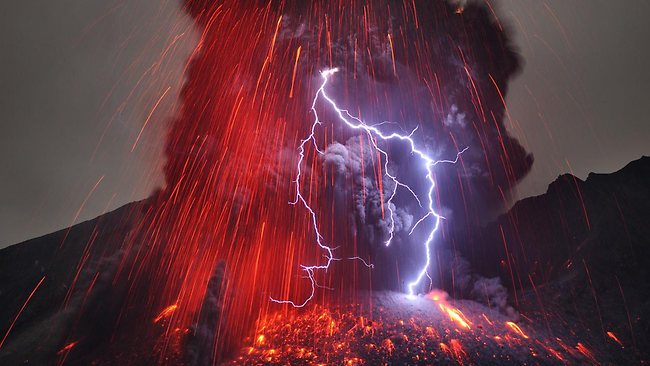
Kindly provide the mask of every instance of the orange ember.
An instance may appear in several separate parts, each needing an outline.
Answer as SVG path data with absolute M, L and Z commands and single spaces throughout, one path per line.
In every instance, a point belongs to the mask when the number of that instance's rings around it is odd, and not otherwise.
M 161 311 L 159 315 L 155 318 L 153 322 L 156 323 L 160 321 L 165 318 L 169 317 L 178 307 L 176 304 L 172 304 Z
M 613 332 L 610 331 L 606 332 L 606 333 L 609 338 L 613 340 L 617 343 L 622 347 L 624 347 L 623 344 Z
M 505 323 L 505 324 L 516 333 L 522 337 L 526 339 L 528 339 L 529 338 L 518 325 L 513 322 L 509 321 Z

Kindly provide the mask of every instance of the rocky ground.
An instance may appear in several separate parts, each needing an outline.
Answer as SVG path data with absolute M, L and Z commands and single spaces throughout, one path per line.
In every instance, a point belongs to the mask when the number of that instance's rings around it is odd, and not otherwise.
M 614 333 L 611 338 L 592 337 L 583 329 L 573 328 L 554 318 L 550 329 L 546 329 L 545 323 L 528 318 L 523 314 L 516 320 L 475 302 L 446 300 L 444 292 L 433 292 L 429 295 L 412 298 L 400 293 L 380 292 L 372 294 L 372 308 L 349 305 L 325 308 L 317 305 L 307 309 L 293 309 L 286 314 L 278 314 L 260 325 L 256 333 L 231 363 L 235 365 L 257 365 L 264 364 L 297 365 L 328 364 L 347 365 L 559 365 L 634 364 L 639 361 L 629 345 L 620 344 Z

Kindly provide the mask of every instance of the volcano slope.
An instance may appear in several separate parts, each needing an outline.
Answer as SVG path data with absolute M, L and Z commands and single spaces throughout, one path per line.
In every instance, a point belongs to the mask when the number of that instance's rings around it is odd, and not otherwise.
M 278 314 L 260 323 L 256 334 L 250 337 L 238 356 L 230 364 L 237 365 L 277 364 L 288 365 L 334 364 L 339 365 L 432 365 L 550 365 L 625 364 L 634 362 L 634 356 L 626 353 L 626 349 L 618 343 L 615 348 L 601 339 L 593 339 L 585 330 L 578 330 L 556 320 L 552 322 L 552 328 L 546 329 L 523 315 L 517 321 L 479 303 L 467 300 L 449 301 L 443 291 L 434 291 L 425 296 L 411 297 L 404 294 L 391 292 L 377 292 L 372 294 L 372 306 L 346 305 L 332 307 L 314 306 L 308 309 L 298 309 L 288 314 Z
M 444 293 L 436 292 L 410 299 L 400 293 L 378 292 L 368 295 L 372 301 L 362 304 L 319 305 L 316 300 L 304 309 L 279 308 L 277 313 L 258 321 L 247 340 L 226 358 L 223 350 L 213 350 L 197 341 L 198 329 L 180 329 L 174 343 L 166 343 L 168 358 L 158 358 L 161 345 L 157 338 L 145 339 L 135 331 L 120 338 L 112 333 L 125 302 L 123 285 L 113 280 L 125 255 L 124 246 L 138 237 L 143 216 L 150 208 L 150 201 L 137 202 L 76 226 L 0 250 L 0 364 L 133 365 L 150 364 L 207 365 L 216 359 L 221 363 L 244 364 L 449 364 L 575 365 L 590 364 L 635 365 L 648 363 L 649 280 L 650 158 L 642 158 L 611 174 L 592 174 L 584 181 L 566 174 L 550 185 L 547 194 L 519 201 L 510 211 L 457 246 L 481 276 L 501 276 L 503 283 L 509 286 L 510 302 L 518 312 L 507 316 L 490 307 L 473 301 L 447 299 Z M 450 288 L 460 299 L 463 289 Z M 513 270 L 504 265 L 510 257 Z M 165 318 L 158 323 L 163 334 Z
M 650 358 L 650 224 L 650 157 L 643 157 L 628 164 L 618 171 L 607 174 L 590 173 L 585 181 L 569 174 L 562 175 L 550 184 L 545 194 L 524 199 L 516 203 L 512 209 L 485 227 L 468 234 L 464 240 L 459 240 L 457 248 L 477 272 L 486 277 L 498 276 L 508 288 L 511 302 L 517 309 L 543 327 L 551 329 L 554 318 L 570 330 L 582 329 L 597 339 L 605 340 L 607 351 L 622 344 L 627 352 L 636 356 L 634 364 L 642 363 Z
M 496 364 L 600 364 L 631 365 L 646 364 L 649 357 L 650 269 L 650 158 L 643 157 L 610 174 L 590 174 L 584 181 L 570 174 L 559 176 L 549 187 L 545 194 L 519 201 L 506 213 L 484 227 L 457 232 L 457 249 L 479 276 L 497 277 L 508 287 L 510 303 L 514 305 L 519 314 L 507 316 L 473 301 L 445 301 L 445 294 L 435 293 L 413 299 L 397 293 L 373 293 L 371 306 L 316 307 L 309 310 L 297 310 L 288 317 L 279 315 L 260 324 L 255 337 L 250 338 L 235 363 L 240 364 L 274 363 L 279 364 Z M 456 294 L 470 295 L 471 289 L 458 287 L 459 280 L 448 286 Z

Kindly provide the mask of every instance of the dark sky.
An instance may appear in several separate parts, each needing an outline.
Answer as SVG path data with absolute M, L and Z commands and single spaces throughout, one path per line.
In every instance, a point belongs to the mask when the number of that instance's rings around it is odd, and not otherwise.
M 112 0 L 106 1 L 66 0 L 9 2 L 0 6 L 0 248 L 91 218 L 130 201 L 144 198 L 162 182 L 162 153 L 166 120 L 172 118 L 186 60 L 196 41 L 191 25 L 174 0 Z M 611 1 L 599 0 L 502 0 L 495 3 L 500 21 L 511 27 L 526 64 L 522 72 L 511 85 L 507 102 L 513 122 L 505 122 L 536 159 L 531 173 L 518 188 L 520 197 L 541 194 L 557 175 L 572 171 L 583 179 L 589 171 L 611 172 L 644 154 L 650 154 L 650 86 L 650 24 L 647 20 L 650 3 L 644 0 Z
M 525 62 L 522 74 L 512 83 L 507 101 L 514 124 L 513 132 L 527 149 L 536 156 L 531 174 L 519 185 L 519 195 L 524 197 L 545 192 L 547 185 L 561 173 L 571 172 L 584 179 L 589 172 L 611 172 L 617 170 L 631 160 L 650 154 L 650 32 L 650 2 L 643 0 L 610 1 L 602 0 L 502 0 L 497 3 L 498 12 L 515 33 L 515 42 L 520 49 Z
M 72 223 L 89 219 L 134 200 L 142 199 L 163 182 L 161 170 L 165 124 L 177 98 L 185 62 L 196 41 L 192 21 L 179 11 L 176 0 L 119 0 L 97 1 L 78 0 L 42 1 L 3 2 L 0 11 L 0 248 L 11 244 L 66 227 Z M 148 115 L 168 87 L 167 92 L 144 130 L 133 152 L 132 147 Z

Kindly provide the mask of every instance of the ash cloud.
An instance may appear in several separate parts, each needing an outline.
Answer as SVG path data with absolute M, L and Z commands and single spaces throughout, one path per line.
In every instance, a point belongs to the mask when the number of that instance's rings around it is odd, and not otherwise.
M 502 283 L 500 277 L 485 277 L 475 272 L 469 262 L 457 252 L 449 250 L 440 250 L 439 255 L 445 259 L 443 263 L 444 268 L 442 281 L 445 288 L 451 288 L 456 296 L 472 299 L 495 309 L 508 316 L 513 320 L 518 320 L 518 314 L 515 310 L 509 303 L 508 290 Z
M 435 244 L 444 246 L 462 237 L 469 228 L 480 226 L 502 211 L 507 204 L 509 192 L 530 170 L 534 158 L 508 131 L 504 101 L 508 91 L 508 83 L 520 70 L 521 60 L 510 40 L 506 25 L 496 21 L 485 6 L 476 4 L 463 4 L 462 10 L 452 3 L 440 2 L 415 2 L 421 19 L 430 19 L 419 24 L 424 40 L 433 51 L 430 59 L 423 62 L 435 70 L 437 86 L 421 77 L 422 65 L 413 61 L 418 49 L 395 47 L 395 74 L 388 40 L 381 34 L 406 32 L 407 43 L 418 44 L 418 35 L 404 19 L 408 16 L 397 11 L 386 22 L 370 30 L 371 36 L 367 46 L 371 51 L 373 67 L 371 72 L 351 76 L 350 67 L 337 74 L 338 80 L 333 80 L 330 95 L 342 100 L 345 108 L 359 110 L 365 121 L 393 121 L 399 124 L 402 131 L 410 131 L 417 127 L 416 140 L 434 159 L 451 159 L 462 148 L 469 147 L 458 165 L 438 165 L 435 172 L 442 213 L 446 216 L 444 237 L 438 236 Z M 340 185 L 340 189 L 358 190 L 362 179 L 369 200 L 361 205 L 358 192 L 354 195 L 357 227 L 366 226 L 364 239 L 368 246 L 375 246 L 386 230 L 387 221 L 377 214 L 379 204 L 373 199 L 379 196 L 376 184 L 368 184 L 369 176 L 360 173 L 359 156 L 350 152 L 362 150 L 352 137 L 345 144 L 346 152 L 339 146 L 333 147 L 324 161 L 335 166 L 338 173 L 346 166 L 346 174 L 355 174 L 354 189 Z M 492 280 L 472 274 L 467 276 L 467 296 L 487 299 L 505 310 L 507 294 L 504 287 Z M 398 251 L 388 251 L 390 257 L 403 257 L 397 260 L 404 269 L 417 267 L 412 258 L 421 258 L 421 236 L 407 237 L 398 233 Z M 405 158 L 405 153 L 390 145 L 392 157 L 395 161 L 391 168 L 401 180 L 410 182 L 419 194 L 425 188 L 418 185 L 421 172 L 414 168 L 416 163 Z M 342 33 L 333 51 L 341 60 L 350 53 L 357 35 L 346 35 Z M 411 223 L 419 218 L 417 207 L 406 205 L 408 197 L 396 199 L 401 217 L 408 217 Z M 285 34 L 296 35 L 311 40 L 302 27 L 296 24 L 293 32 L 286 30 Z M 356 70 L 368 70 L 368 59 L 361 58 L 356 65 Z M 366 98 L 379 98 L 384 95 L 385 104 L 370 103 Z M 312 50 L 313 55 L 323 50 Z
M 382 176 L 382 191 L 378 186 L 378 181 L 374 178 L 373 168 L 377 163 L 376 153 L 368 141 L 363 146 L 358 137 L 351 137 L 345 144 L 333 143 L 326 148 L 321 158 L 323 162 L 324 169 L 330 169 L 335 173 L 334 194 L 338 202 L 349 200 L 353 202 L 352 221 L 356 225 L 351 229 L 358 233 L 372 247 L 380 247 L 387 240 L 391 229 L 391 222 L 387 213 L 390 208 L 394 213 L 394 233 L 398 236 L 412 228 L 414 216 L 401 207 L 397 207 L 394 203 L 385 203 L 394 188 L 394 182 Z
M 441 203 L 456 228 L 481 225 L 494 218 L 508 206 L 511 191 L 530 171 L 535 158 L 509 133 L 505 104 L 509 81 L 519 72 L 522 62 L 510 38 L 507 25 L 496 19 L 484 4 L 438 1 L 414 1 L 419 20 L 417 26 L 403 2 L 389 1 L 376 6 L 388 9 L 385 19 L 373 24 L 366 29 L 344 24 L 330 31 L 331 42 L 323 45 L 317 32 L 310 29 L 309 9 L 328 6 L 318 1 L 313 4 L 287 2 L 282 8 L 284 12 L 279 40 L 305 45 L 300 66 L 304 75 L 334 66 L 341 68 L 329 87 L 334 98 L 347 108 L 371 122 L 392 121 L 399 125 L 402 131 L 410 131 L 417 127 L 416 138 L 432 157 L 443 160 L 453 158 L 458 150 L 469 147 L 462 158 L 462 165 L 437 167 L 436 175 Z M 349 58 L 359 49 L 365 49 L 367 54 L 358 53 L 353 63 Z M 309 82 L 318 82 L 316 75 Z
M 330 93 L 339 103 L 368 121 L 391 121 L 397 124 L 386 127 L 409 131 L 417 127 L 416 140 L 435 159 L 453 159 L 459 150 L 468 147 L 459 164 L 440 164 L 435 171 L 439 209 L 447 217 L 435 244 L 443 249 L 455 241 L 464 240 L 470 228 L 482 225 L 504 209 L 512 189 L 530 170 L 534 159 L 508 130 L 505 101 L 509 82 L 520 70 L 522 62 L 511 40 L 507 25 L 495 19 L 489 9 L 483 4 L 417 0 L 411 5 L 401 1 L 370 2 L 374 16 L 367 27 L 347 21 L 346 16 L 355 17 L 354 8 L 341 8 L 338 3 L 325 1 L 287 1 L 253 2 L 242 6 L 274 8 L 283 15 L 276 46 L 292 50 L 291 45 L 302 45 L 302 55 L 298 67 L 299 75 L 310 75 L 298 81 L 304 84 L 317 82 L 317 71 L 338 65 L 342 70 L 331 83 Z M 362 168 L 372 165 L 368 148 L 359 146 L 358 137 L 348 136 L 327 147 L 321 163 L 336 176 L 326 195 L 341 203 L 352 202 L 353 228 L 367 248 L 376 248 L 386 239 L 388 221 L 381 214 L 381 197 L 386 195 L 392 182 L 384 179 L 382 192 L 376 180 Z M 374 262 L 402 268 L 416 268 L 420 265 L 422 233 L 405 234 L 419 217 L 418 208 L 405 196 L 395 199 L 397 237 L 393 249 L 375 252 Z M 420 193 L 424 188 L 420 174 L 407 152 L 391 144 L 392 172 Z M 504 293 L 495 281 L 470 274 L 463 292 L 496 304 L 504 304 Z M 185 0 L 186 9 L 202 26 L 210 17 L 204 14 L 216 11 L 217 2 L 205 0 Z M 329 23 L 326 43 L 319 24 L 327 14 Z M 279 169 L 274 181 L 283 181 L 278 176 L 286 175 L 284 181 L 290 184 L 292 176 Z M 336 136 L 345 136 L 344 128 L 334 126 L 333 131 Z M 297 102 L 307 105 L 310 95 Z M 392 287 L 403 285 L 390 282 Z M 443 277 L 433 281 L 444 282 Z

